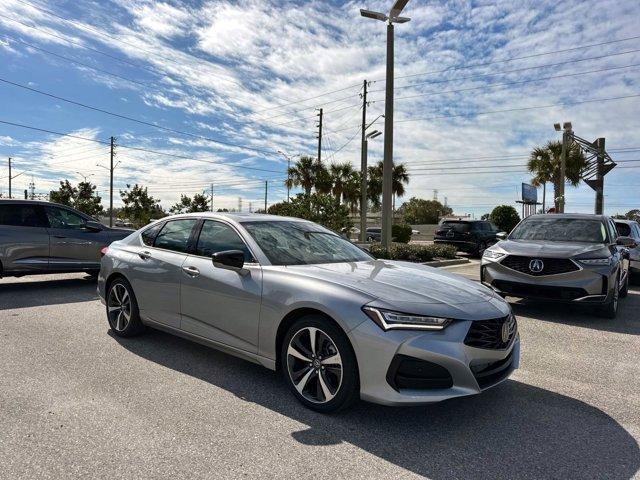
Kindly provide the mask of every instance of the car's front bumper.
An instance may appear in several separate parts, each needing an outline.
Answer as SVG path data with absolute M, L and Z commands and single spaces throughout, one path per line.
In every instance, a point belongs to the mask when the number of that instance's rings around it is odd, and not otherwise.
M 477 394 L 505 380 L 519 366 L 520 350 L 520 341 L 517 333 L 507 348 L 498 350 L 475 348 L 464 344 L 464 340 L 473 321 L 456 321 L 441 331 L 388 330 L 384 332 L 373 321 L 365 321 L 349 333 L 358 361 L 362 399 L 383 405 L 417 405 L 438 402 L 452 398 Z M 432 363 L 445 369 L 451 376 L 451 386 L 444 388 L 398 388 L 393 379 L 394 364 L 400 356 Z M 491 364 L 496 366 L 495 372 L 488 376 L 473 372 Z M 483 372 L 490 372 L 485 367 Z
M 561 274 L 534 276 L 501 265 L 500 260 L 496 261 L 483 258 L 481 266 L 480 277 L 483 284 L 492 288 L 500 294 L 521 298 L 529 298 L 553 301 L 585 303 L 603 303 L 607 301 L 611 290 L 609 279 L 612 271 L 610 266 L 594 267 L 581 265 L 579 270 Z

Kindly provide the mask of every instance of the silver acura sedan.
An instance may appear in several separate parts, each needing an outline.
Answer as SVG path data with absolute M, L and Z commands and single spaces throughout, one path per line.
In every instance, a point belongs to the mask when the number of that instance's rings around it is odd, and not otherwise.
M 343 408 L 360 399 L 388 405 L 415 405 L 475 394 L 506 379 L 519 365 L 520 342 L 515 319 L 507 302 L 483 285 L 443 271 L 418 264 L 378 260 L 341 237 L 319 225 L 299 219 L 262 215 L 200 213 L 167 217 L 106 248 L 97 286 L 113 333 L 124 338 L 142 332 L 148 325 L 282 371 L 286 383 L 298 400 L 311 409 L 327 412 Z

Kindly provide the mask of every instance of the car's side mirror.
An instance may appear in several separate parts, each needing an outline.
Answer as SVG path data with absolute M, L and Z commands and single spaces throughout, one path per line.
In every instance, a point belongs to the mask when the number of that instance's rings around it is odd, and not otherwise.
M 629 248 L 636 248 L 637 246 L 636 240 L 632 238 L 627 236 L 618 236 L 616 240 L 617 245 Z
M 212 254 L 212 261 L 214 266 L 221 268 L 227 267 L 230 268 L 240 270 L 244 267 L 244 252 L 240 250 L 227 250 Z
M 96 232 L 102 231 L 104 227 L 103 226 L 103 225 L 98 222 L 94 221 L 87 221 L 85 224 L 85 229 L 89 231 Z
M 508 236 L 507 232 L 497 232 L 496 234 L 496 238 L 499 240 L 506 240 L 507 236 Z

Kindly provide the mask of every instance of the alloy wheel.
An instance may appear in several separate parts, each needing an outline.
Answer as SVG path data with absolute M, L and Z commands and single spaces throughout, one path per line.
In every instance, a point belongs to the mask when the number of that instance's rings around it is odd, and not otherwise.
M 613 294 L 613 305 L 614 311 L 617 311 L 618 307 L 619 298 L 621 286 L 620 277 L 616 280 L 616 283 Z
M 131 298 L 127 289 L 122 283 L 116 283 L 110 289 L 107 306 L 110 325 L 116 331 L 121 332 L 125 330 L 129 324 L 131 319 Z
M 343 377 L 343 368 L 341 356 L 333 340 L 321 329 L 313 327 L 304 327 L 293 335 L 287 349 L 287 364 L 288 374 L 296 390 L 308 401 L 321 404 L 331 401 L 336 395 L 340 389 Z

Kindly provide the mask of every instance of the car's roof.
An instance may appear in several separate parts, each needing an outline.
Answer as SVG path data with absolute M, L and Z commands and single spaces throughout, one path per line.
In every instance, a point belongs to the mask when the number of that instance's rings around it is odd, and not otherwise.
M 552 213 L 550 214 L 536 214 L 526 217 L 526 219 L 545 218 L 553 218 L 580 219 L 584 219 L 601 220 L 599 221 L 607 220 L 609 217 L 605 215 L 601 215 L 581 213 Z
M 199 218 L 224 219 L 231 220 L 240 223 L 263 221 L 287 221 L 308 222 L 308 220 L 293 217 L 289 217 L 265 214 L 238 212 L 197 212 L 193 213 L 190 213 L 175 215 L 177 217 L 185 217 L 194 216 Z M 172 217 L 163 217 L 163 220 Z
M 614 222 L 618 223 L 631 224 L 637 224 L 638 222 L 634 220 L 623 219 L 619 219 L 613 218 Z
M 441 220 L 443 221 L 441 222 L 465 222 L 469 223 L 478 222 L 484 222 L 489 220 L 474 219 L 462 218 L 445 218 Z

